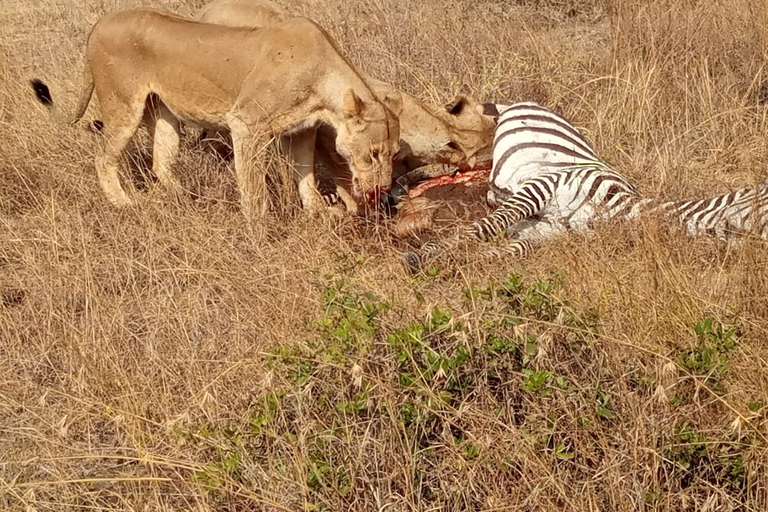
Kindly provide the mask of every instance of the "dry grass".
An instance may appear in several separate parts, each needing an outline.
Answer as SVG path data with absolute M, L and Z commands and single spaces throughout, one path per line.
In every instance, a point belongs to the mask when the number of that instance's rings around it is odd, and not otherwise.
M 237 208 L 233 172 L 187 137 L 177 171 L 199 199 L 176 204 L 154 185 L 145 187 L 139 206 L 120 212 L 108 206 L 97 185 L 92 160 L 98 141 L 84 130 L 54 127 L 33 98 L 26 81 L 36 75 L 48 81 L 57 100 L 73 105 L 85 39 L 92 23 L 106 11 L 138 5 L 129 1 L 53 2 L 5 2 L 0 9 L 0 506 L 4 510 L 236 510 L 755 511 L 768 509 L 768 422 L 759 402 L 768 403 L 768 253 L 758 243 L 728 248 L 710 240 L 693 240 L 651 223 L 605 228 L 594 237 L 557 240 L 526 261 L 466 262 L 455 272 L 412 281 L 403 274 L 387 223 L 312 221 L 291 212 L 254 229 L 246 229 Z M 768 121 L 766 117 L 768 14 L 748 0 L 517 2 L 308 0 L 292 6 L 328 27 L 348 54 L 373 74 L 425 99 L 441 103 L 463 89 L 484 100 L 541 100 L 584 128 L 605 158 L 649 193 L 672 198 L 718 193 L 765 178 L 768 161 Z M 189 15 L 201 5 L 168 1 L 162 5 Z M 134 168 L 146 152 L 145 140 L 133 150 Z

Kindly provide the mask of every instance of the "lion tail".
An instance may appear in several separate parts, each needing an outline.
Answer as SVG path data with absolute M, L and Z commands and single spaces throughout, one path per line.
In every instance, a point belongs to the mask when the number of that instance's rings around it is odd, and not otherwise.
M 31 84 L 37 98 L 49 111 L 55 121 L 70 124 L 74 124 L 82 118 L 90 102 L 94 88 L 94 84 L 89 65 L 86 65 L 83 72 L 81 91 L 75 112 L 69 118 L 60 112 L 54 103 L 49 88 L 45 83 L 38 79 L 31 80 Z

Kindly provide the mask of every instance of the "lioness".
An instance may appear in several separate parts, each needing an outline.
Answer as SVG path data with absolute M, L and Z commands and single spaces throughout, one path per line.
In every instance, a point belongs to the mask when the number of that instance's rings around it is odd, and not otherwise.
M 267 209 L 265 173 L 252 177 L 253 157 L 267 145 L 271 135 L 303 131 L 325 121 L 337 131 L 336 146 L 350 164 L 353 176 L 352 194 L 370 199 L 392 187 L 392 158 L 399 148 L 399 116 L 403 102 L 398 93 L 378 98 L 357 71 L 339 52 L 329 35 L 320 27 L 306 18 L 293 18 L 261 30 L 204 24 L 156 10 L 140 9 L 107 14 L 95 24 L 88 39 L 82 91 L 75 114 L 67 120 L 72 123 L 81 118 L 95 88 L 103 118 L 104 151 L 95 161 L 101 186 L 111 202 L 119 207 L 132 202 L 118 180 L 119 157 L 144 117 L 154 134 L 153 169 L 161 182 L 178 189 L 178 183 L 169 168 L 179 146 L 179 120 L 210 128 L 229 130 L 232 136 L 236 173 L 245 213 L 265 214 Z M 58 119 L 63 118 L 54 107 L 47 86 L 39 81 L 32 81 L 38 97 Z M 305 199 L 316 193 L 304 175 L 299 189 Z M 153 109 L 157 118 L 144 115 Z M 153 105 L 144 110 L 148 100 Z
M 400 118 L 400 150 L 396 157 L 394 172 L 395 178 L 413 169 L 429 164 L 448 164 L 466 168 L 490 162 L 495 120 L 484 114 L 483 106 L 468 98 L 460 96 L 443 110 L 427 106 L 414 97 L 401 92 L 403 100 L 403 108 Z M 291 18 L 290 12 L 270 0 L 213 0 L 198 13 L 196 19 L 208 23 L 245 27 L 267 27 Z M 291 139 L 291 153 L 295 161 L 305 165 L 312 165 L 314 152 L 322 158 L 336 180 L 343 182 L 349 179 L 349 169 L 342 158 L 337 156 L 333 143 L 333 129 L 322 125 L 317 128 L 317 137 L 303 135 L 301 140 Z M 398 92 L 393 86 L 361 73 L 379 98 Z M 342 195 L 348 209 L 356 208 Z

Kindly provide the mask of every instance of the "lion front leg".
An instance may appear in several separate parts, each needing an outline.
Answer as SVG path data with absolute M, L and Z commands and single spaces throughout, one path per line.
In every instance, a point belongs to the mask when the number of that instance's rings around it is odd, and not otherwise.
M 280 138 L 280 151 L 289 156 L 290 162 L 294 170 L 294 178 L 299 192 L 302 208 L 311 212 L 321 211 L 326 207 L 325 202 L 318 190 L 314 164 L 314 150 L 316 135 L 316 128 L 311 128 Z
M 177 156 L 179 150 L 181 130 L 179 121 L 173 113 L 156 97 L 148 110 L 150 119 L 145 115 L 145 120 L 153 140 L 153 173 L 164 186 L 180 197 L 182 190 L 181 184 L 171 170 L 173 163 Z
M 337 184 L 336 187 L 336 194 L 341 200 L 345 207 L 348 214 L 354 215 L 358 215 L 360 212 L 360 208 L 358 200 L 353 197 L 352 195 L 344 186 Z

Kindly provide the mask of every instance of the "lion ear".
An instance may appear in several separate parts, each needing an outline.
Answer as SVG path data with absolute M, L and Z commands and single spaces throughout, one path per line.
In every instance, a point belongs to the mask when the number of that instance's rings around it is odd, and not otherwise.
M 480 113 L 489 117 L 498 118 L 500 115 L 499 109 L 497 104 L 493 103 L 484 103 L 479 105 L 480 109 Z
M 363 100 L 355 93 L 353 89 L 350 89 L 345 92 L 343 103 L 343 110 L 344 114 L 347 119 L 357 118 L 362 116 L 363 106 Z
M 469 104 L 469 100 L 463 95 L 459 95 L 450 103 L 446 106 L 446 110 L 449 114 L 454 115 L 460 115 L 464 111 L 465 107 Z
M 396 116 L 400 116 L 402 112 L 403 108 L 403 101 L 402 94 L 398 91 L 393 91 L 386 95 L 383 100 L 384 105 Z

